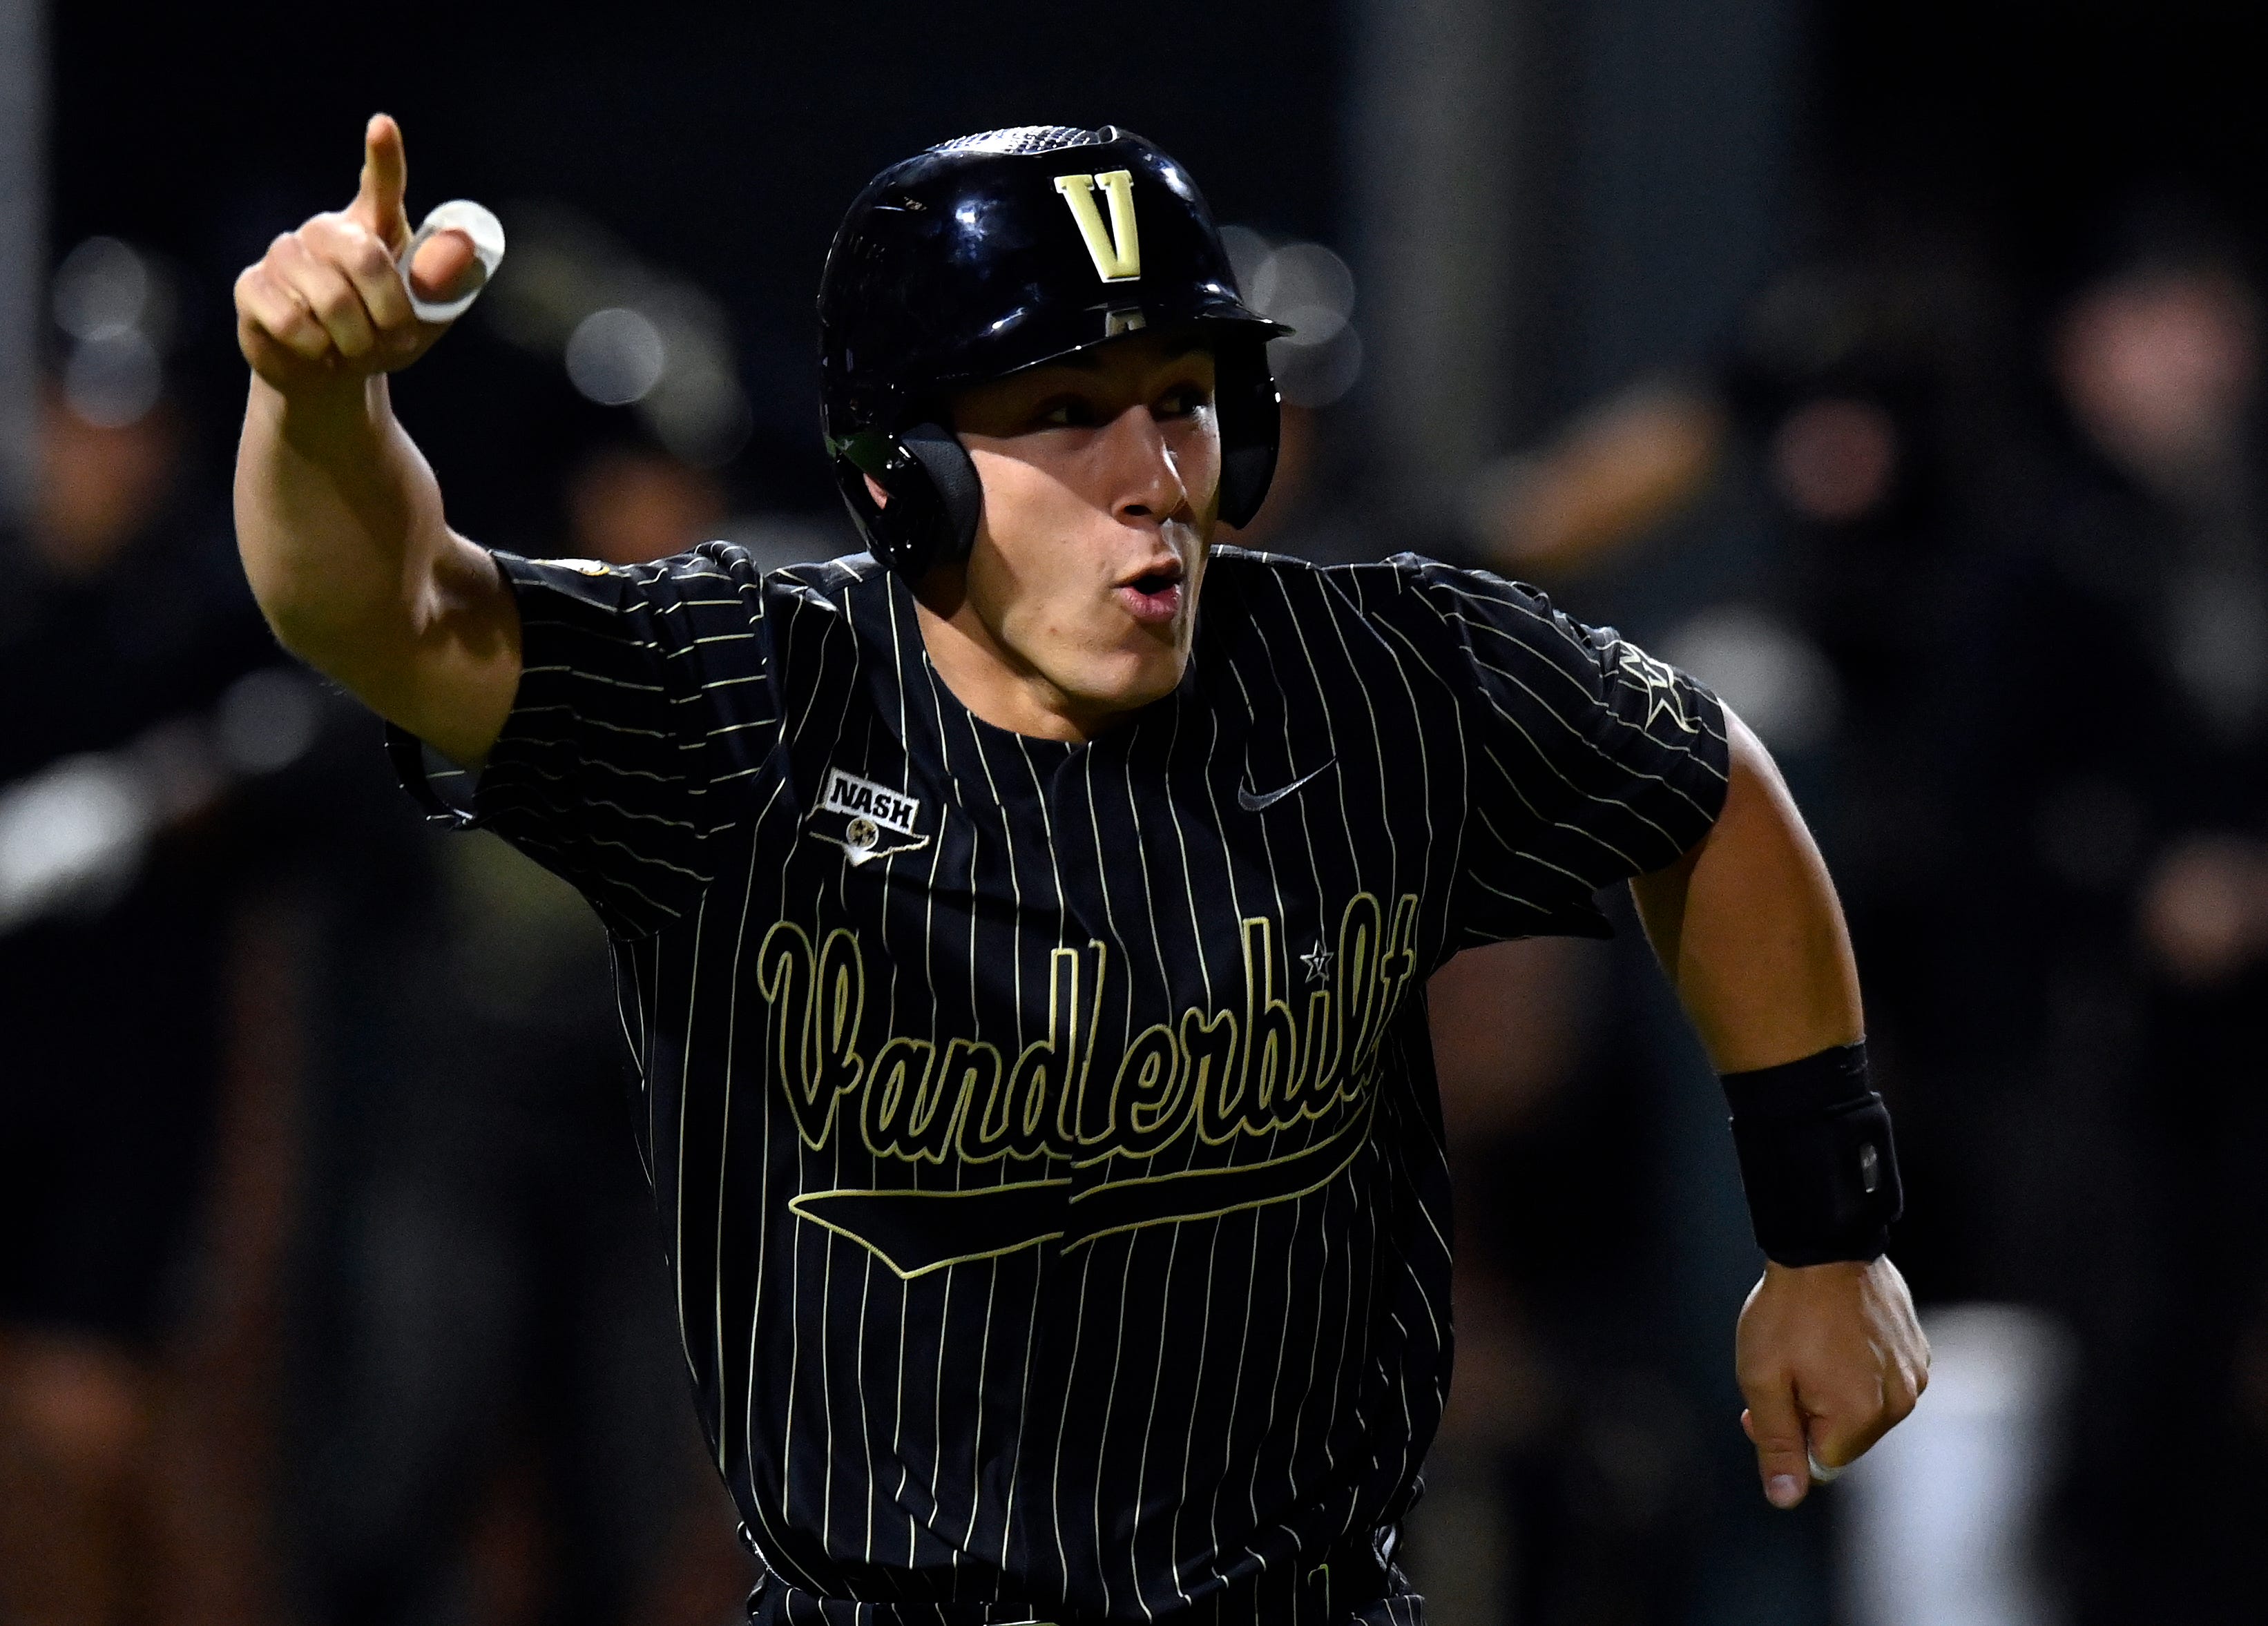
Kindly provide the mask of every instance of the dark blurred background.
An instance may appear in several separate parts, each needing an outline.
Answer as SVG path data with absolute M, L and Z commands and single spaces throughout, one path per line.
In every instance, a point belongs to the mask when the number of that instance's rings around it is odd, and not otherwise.
M 1165 144 L 1203 181 L 1254 301 L 1301 329 L 1276 356 L 1290 407 L 1280 486 L 1245 541 L 1331 560 L 1415 549 L 1525 577 L 1712 681 L 1774 747 L 1834 866 L 1859 945 L 1878 1075 L 1899 1116 L 1911 1214 L 1896 1241 L 1938 1351 L 1922 1409 L 1859 1468 L 1791 1516 L 1764 1507 L 1735 1417 L 1731 1320 L 1756 1269 L 1715 1086 L 1627 914 L 1616 943 L 1530 942 L 1462 956 L 1431 990 L 1459 1186 L 1458 1384 L 1404 1551 L 1440 1626 L 1998 1626 L 2258 1620 L 2251 1544 L 2268 1526 L 2268 515 L 2262 482 L 2263 50 L 2241 6 L 1792 0 L 1244 0 L 1239 4 L 350 8 L 0 1 L 0 1623 L 718 1622 L 733 1619 L 750 1577 L 696 1430 L 620 1097 L 603 945 L 579 902 L 487 835 L 443 840 L 391 785 L 372 718 L 280 656 L 236 572 L 226 489 L 243 390 L 228 285 L 275 233 L 351 196 L 367 113 L 402 121 L 415 217 L 452 195 L 494 206 L 512 242 L 497 285 L 395 396 L 469 535 L 535 553 L 648 559 L 725 534 L 782 563 L 852 547 L 817 450 L 812 298 L 835 219 L 873 170 L 934 140 L 1006 123 L 1123 123 Z

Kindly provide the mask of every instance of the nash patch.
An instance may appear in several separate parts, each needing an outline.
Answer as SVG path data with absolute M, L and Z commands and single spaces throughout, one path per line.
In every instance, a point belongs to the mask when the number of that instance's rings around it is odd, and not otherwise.
M 830 770 L 822 805 L 827 810 L 870 820 L 878 826 L 904 836 L 916 835 L 915 821 L 920 811 L 917 800 L 836 769 Z
M 878 857 L 925 847 L 930 838 L 916 828 L 923 810 L 918 799 L 838 769 L 829 769 L 821 802 L 813 820 L 812 834 L 842 848 L 854 866 Z

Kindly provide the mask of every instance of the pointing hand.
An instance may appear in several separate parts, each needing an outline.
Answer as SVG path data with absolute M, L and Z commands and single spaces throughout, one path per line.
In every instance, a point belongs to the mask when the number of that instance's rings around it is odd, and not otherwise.
M 412 237 L 405 208 L 406 158 L 401 131 L 392 118 L 380 113 L 368 121 L 359 190 L 344 211 L 320 214 L 275 239 L 263 257 L 240 275 L 235 286 L 239 345 L 256 374 L 285 394 L 401 369 L 424 354 L 450 325 L 419 320 L 395 261 Z M 466 232 L 453 230 L 438 232 L 422 244 L 409 269 L 409 282 L 421 300 L 441 302 L 466 291 L 476 268 L 475 246 Z

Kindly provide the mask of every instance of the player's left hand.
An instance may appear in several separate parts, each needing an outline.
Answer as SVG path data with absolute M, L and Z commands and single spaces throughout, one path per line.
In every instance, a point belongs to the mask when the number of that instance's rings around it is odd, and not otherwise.
M 1854 1460 L 1911 1410 L 1928 1380 L 1929 1351 L 1903 1277 L 1886 1255 L 1869 1263 L 1850 1262 L 1794 1268 L 1770 1262 L 1741 1312 L 1736 1337 L 1736 1374 L 1748 1406 L 1741 1421 L 1756 1447 L 1766 1497 L 1778 1508 L 1793 1508 L 1803 1500 L 1813 1483 L 1811 1462 L 1837 1470 Z

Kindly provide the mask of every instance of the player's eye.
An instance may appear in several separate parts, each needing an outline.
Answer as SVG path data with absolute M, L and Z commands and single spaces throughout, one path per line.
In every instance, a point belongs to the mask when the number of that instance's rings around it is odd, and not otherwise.
M 1190 416 L 1204 409 L 1211 401 L 1211 392 L 1201 383 L 1191 381 L 1175 386 L 1160 397 L 1153 409 L 1157 416 L 1163 417 L 1180 417 Z
M 1064 396 L 1042 403 L 1035 415 L 1036 423 L 1042 427 L 1093 427 L 1098 419 L 1092 403 L 1079 396 Z

